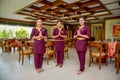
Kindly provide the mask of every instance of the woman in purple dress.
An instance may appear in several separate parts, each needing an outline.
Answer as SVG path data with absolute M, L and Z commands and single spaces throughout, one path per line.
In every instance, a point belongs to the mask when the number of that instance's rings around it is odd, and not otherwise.
M 35 67 L 37 72 L 41 72 L 45 70 L 42 69 L 43 57 L 46 49 L 45 44 L 45 43 L 44 39 L 47 38 L 47 29 L 43 28 L 42 25 L 42 20 L 40 19 L 38 19 L 36 23 L 36 27 L 32 29 L 31 36 L 30 35 L 31 39 L 34 39 L 33 54 L 34 52 L 34 61 Z
M 85 68 L 85 56 L 87 48 L 87 39 L 89 39 L 91 35 L 90 28 L 85 25 L 85 21 L 86 22 L 84 17 L 80 17 L 79 20 L 79 24 L 80 24 L 78 28 L 75 30 L 74 34 L 74 38 L 76 38 L 76 42 L 75 46 L 76 44 L 76 49 L 78 56 L 80 64 L 80 68 L 81 69 L 77 70 L 77 74 L 79 74 L 83 72 Z
M 55 49 L 57 58 L 56 56 L 57 59 L 57 63 L 56 66 L 58 66 L 62 67 L 63 63 L 64 51 L 64 40 L 67 36 L 66 30 L 62 27 L 62 21 L 58 20 L 57 23 L 57 29 L 56 27 L 53 31 L 53 36 L 51 37 L 55 39 Z

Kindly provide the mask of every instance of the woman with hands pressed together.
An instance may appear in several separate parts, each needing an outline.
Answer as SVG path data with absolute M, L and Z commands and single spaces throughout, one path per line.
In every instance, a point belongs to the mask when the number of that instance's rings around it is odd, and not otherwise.
M 77 71 L 77 74 L 80 74 L 84 71 L 85 67 L 85 56 L 87 48 L 87 39 L 89 39 L 91 35 L 90 28 L 85 25 L 85 21 L 86 22 L 84 17 L 80 17 L 79 20 L 79 24 L 80 24 L 76 30 L 75 30 L 74 34 L 74 38 L 76 38 L 76 45 L 75 43 L 76 47 L 76 52 L 77 52 L 80 65 L 80 67 Z
M 65 48 L 64 44 L 64 40 L 67 36 L 66 30 L 62 27 L 62 22 L 63 21 L 59 20 L 57 22 L 57 26 L 56 24 L 57 28 L 54 29 L 53 32 L 52 38 L 55 39 L 55 49 L 57 58 L 56 56 L 57 60 L 57 62 L 56 66 L 58 66 L 62 67 L 63 65 L 64 51 L 64 46 Z
M 42 20 L 40 19 L 39 18 L 36 22 L 36 27 L 32 29 L 31 36 L 30 35 L 31 39 L 35 40 L 34 41 L 33 51 L 34 55 L 34 62 L 36 70 L 38 73 L 41 72 L 43 72 L 44 71 L 42 67 L 43 61 L 43 57 L 46 50 L 44 38 L 45 40 L 47 37 L 47 29 L 43 28 L 42 24 Z

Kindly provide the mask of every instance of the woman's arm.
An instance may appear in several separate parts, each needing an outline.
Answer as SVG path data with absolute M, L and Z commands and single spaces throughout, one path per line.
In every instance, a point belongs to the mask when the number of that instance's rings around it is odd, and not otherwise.
M 86 31 L 87 31 L 86 35 L 80 34 L 79 35 L 80 37 L 88 39 L 91 37 L 91 32 L 89 27 L 87 27 Z
M 68 37 L 67 36 L 67 33 L 65 29 L 63 29 L 64 34 L 63 32 L 63 34 L 60 34 L 58 35 L 64 38 Z M 61 31 L 60 30 L 60 32 L 61 32 Z
M 80 36 L 77 34 L 77 29 L 75 29 L 74 36 L 72 37 L 76 38 Z
M 58 35 L 52 35 L 52 39 L 53 37 L 54 39 L 60 36 Z
M 47 39 L 48 37 L 47 29 L 45 29 L 45 31 L 43 35 L 42 36 L 42 32 L 41 35 L 38 37 L 42 39 Z
M 37 39 L 38 37 L 39 36 L 35 36 L 35 31 L 33 27 L 30 37 L 32 39 Z
M 58 37 L 59 37 L 60 32 L 57 36 L 55 33 L 55 28 L 52 35 L 53 40 L 54 39 Z

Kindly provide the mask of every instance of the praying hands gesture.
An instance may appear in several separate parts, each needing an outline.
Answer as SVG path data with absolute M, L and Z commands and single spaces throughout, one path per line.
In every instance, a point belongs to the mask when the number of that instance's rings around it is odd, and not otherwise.
M 39 38 L 43 38 L 41 31 L 39 31 Z
M 81 35 L 79 30 L 77 30 L 77 36 L 80 36 Z
M 77 30 L 77 37 L 82 37 L 82 33 L 81 35 L 80 30 Z
M 43 38 L 41 31 L 39 31 L 39 35 L 37 36 L 33 36 L 33 39 L 38 39 L 39 40 Z
M 74 35 L 74 38 L 81 37 L 82 37 L 82 33 L 81 35 L 79 28 L 77 31 L 76 29 L 76 33 L 78 34 Z
M 54 38 L 56 38 L 60 36 L 61 37 L 66 38 L 67 36 L 68 35 L 63 35 L 61 34 L 62 28 L 57 30 L 59 30 L 59 31 L 57 35 L 55 36 L 51 36 Z
M 57 38 L 57 37 L 61 36 L 61 29 L 58 29 L 59 31 L 57 35 L 55 36 L 53 36 L 53 38 Z
M 56 39 L 57 37 L 61 36 L 61 29 L 59 29 L 58 35 L 55 36 Z
M 85 38 L 90 38 L 86 35 L 84 35 L 80 33 L 80 29 L 78 30 L 77 31 L 77 35 L 74 35 L 74 38 L 80 37 Z
M 61 33 L 62 29 L 60 29 L 59 32 L 58 36 L 59 35 L 61 37 L 66 38 L 68 36 L 66 35 L 62 35 Z
M 61 36 L 61 29 L 59 29 L 58 37 L 59 36 Z

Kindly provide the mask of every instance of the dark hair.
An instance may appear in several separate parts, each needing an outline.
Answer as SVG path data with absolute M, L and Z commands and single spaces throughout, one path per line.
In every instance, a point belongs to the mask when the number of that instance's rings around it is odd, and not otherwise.
M 79 17 L 80 18 L 78 19 L 83 18 L 85 21 L 87 17 L 86 16 L 83 16 Z
M 39 20 L 43 21 L 43 20 L 39 18 L 40 19 L 36 19 Z
M 77 26 L 81 26 L 79 23 Z
M 59 21 L 58 19 L 56 23 L 60 22 L 63 23 L 62 20 L 59 19 Z

